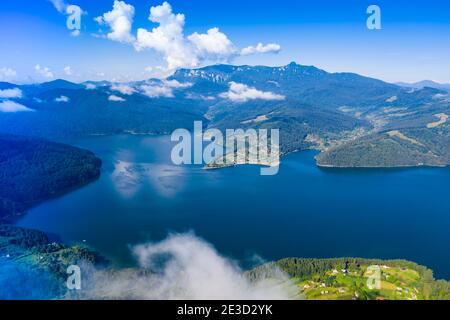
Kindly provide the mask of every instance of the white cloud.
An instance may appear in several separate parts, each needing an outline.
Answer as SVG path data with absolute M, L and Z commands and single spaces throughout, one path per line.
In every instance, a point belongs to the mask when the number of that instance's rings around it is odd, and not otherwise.
M 115 0 L 113 6 L 112 10 L 103 14 L 104 15 L 96 18 L 94 20 L 101 24 L 106 24 L 111 30 L 111 32 L 107 34 L 107 38 L 111 40 L 120 42 L 125 43 L 133 43 L 135 39 L 131 32 L 135 10 L 133 6 L 125 3 L 124 1 Z
M 185 97 L 187 98 L 185 99 L 197 100 L 212 101 L 216 99 L 215 97 L 211 96 L 206 96 L 198 94 L 187 93 Z
M 236 48 L 232 42 L 228 38 L 224 33 L 220 32 L 218 28 L 213 28 L 208 30 L 206 34 L 199 34 L 196 32 L 188 37 L 189 41 L 191 41 L 195 46 L 200 55 L 204 56 L 208 58 L 211 55 L 218 57 L 223 57 L 228 58 L 236 53 Z
M 266 45 L 261 44 L 263 43 L 259 43 L 255 46 L 250 46 L 245 48 L 241 50 L 241 55 L 251 55 L 257 53 L 276 53 L 280 52 L 281 48 L 281 46 L 277 44 L 273 43 L 270 43 Z
M 9 113 L 26 112 L 35 111 L 21 104 L 11 101 L 7 100 L 7 101 L 0 102 L 0 112 Z
M 265 100 L 284 100 L 285 98 L 284 96 L 276 94 L 271 92 L 266 91 L 261 91 L 247 85 L 234 82 L 230 82 L 229 91 L 224 93 L 220 94 L 220 97 L 224 98 L 229 99 L 236 102 L 245 102 L 249 100 L 254 100 L 258 99 Z
M 18 88 L 12 88 L 14 89 L 10 89 L 0 90 L 0 98 L 21 98 L 22 96 L 22 91 Z
M 132 87 L 128 85 L 124 84 L 117 84 L 111 86 L 111 90 L 119 92 L 125 95 L 131 95 L 137 91 Z
M 95 85 L 91 83 L 87 83 L 85 86 L 85 89 L 88 90 L 92 90 L 96 89 L 96 85 Z
M 62 95 L 59 97 L 55 98 L 55 102 L 59 102 L 57 103 L 61 102 L 66 103 L 70 101 L 69 97 Z
M 109 101 L 118 102 L 122 102 L 127 101 L 121 97 L 114 95 L 110 95 L 108 98 Z
M 138 261 L 141 268 L 149 268 L 159 272 L 145 274 L 129 270 L 115 271 L 88 271 L 84 266 L 85 286 L 81 292 L 83 299 L 142 299 L 165 300 L 215 300 L 219 299 L 228 300 L 247 300 L 288 299 L 299 291 L 279 269 L 271 268 L 262 276 L 262 280 L 249 281 L 235 262 L 222 256 L 208 243 L 191 234 L 178 234 L 170 236 L 161 242 L 135 246 L 133 252 Z M 270 275 L 271 281 L 264 280 L 264 276 Z M 161 264 L 161 257 L 167 258 L 166 262 Z
M 165 97 L 170 98 L 174 97 L 172 88 L 171 87 L 157 84 L 152 84 L 148 85 L 142 85 L 141 88 L 143 94 L 147 96 L 152 98 Z
M 162 54 L 167 64 L 168 70 L 174 70 L 181 67 L 194 67 L 198 65 L 198 59 L 192 48 L 188 46 L 185 40 L 183 32 L 185 17 L 183 14 L 174 14 L 169 3 L 165 2 L 162 5 L 150 8 L 149 20 L 154 23 L 158 23 L 160 25 L 149 31 L 140 27 L 137 32 L 137 39 L 135 45 L 136 50 L 152 49 Z
M 66 75 L 69 76 L 73 75 L 73 71 L 71 67 L 72 66 L 65 66 L 63 70 Z
M 72 35 L 70 36 L 77 37 L 81 34 L 80 30 L 76 29 L 77 30 L 73 30 L 70 34 Z
M 149 66 L 144 69 L 145 73 L 150 73 L 152 78 L 164 79 L 171 75 L 173 72 L 162 66 Z
M 4 81 L 13 79 L 17 76 L 17 72 L 14 69 L 3 67 L 1 68 L 0 69 L 0 81 Z
M 35 66 L 35 71 L 43 77 L 46 78 L 53 78 L 54 76 L 54 75 L 48 67 L 41 67 L 39 64 Z
M 193 33 L 185 38 L 184 32 L 185 18 L 184 14 L 174 14 L 170 4 L 166 1 L 161 5 L 151 7 L 148 19 L 153 23 L 159 24 L 150 31 L 144 28 L 138 28 L 136 38 L 131 34 L 133 19 L 135 10 L 133 6 L 121 1 L 115 0 L 113 10 L 94 20 L 101 24 L 107 24 L 111 31 L 106 37 L 112 40 L 132 44 L 137 51 L 151 49 L 161 54 L 166 63 L 165 72 L 160 75 L 165 78 L 179 68 L 194 68 L 205 62 L 215 62 L 228 61 L 241 53 L 227 36 L 216 27 L 209 29 L 206 34 Z M 254 47 L 249 47 L 242 50 L 245 54 L 276 52 L 280 51 L 280 46 L 276 44 L 263 45 L 261 43 Z
M 101 25 L 104 23 L 103 20 L 103 16 L 97 16 L 99 17 L 95 17 L 94 20 L 96 22 Z M 99 35 L 95 33 L 91 34 L 95 37 L 99 37 Z
M 175 80 L 163 80 L 163 84 L 171 88 L 179 89 L 184 88 L 188 88 L 192 86 L 193 84 L 189 82 L 181 83 L 178 81 L 174 79 Z
M 152 98 L 163 97 L 171 98 L 174 97 L 173 91 L 178 89 L 184 89 L 192 86 L 192 83 L 187 82 L 185 83 L 181 83 L 176 80 L 163 80 L 160 82 L 150 82 L 147 84 L 141 86 L 142 93 L 147 96 Z

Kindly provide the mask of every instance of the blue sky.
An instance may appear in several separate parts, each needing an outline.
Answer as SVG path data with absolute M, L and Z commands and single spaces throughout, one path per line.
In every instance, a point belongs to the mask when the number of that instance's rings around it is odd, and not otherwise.
M 114 0 L 66 0 L 59 3 L 78 5 L 82 10 L 80 35 L 74 37 L 66 26 L 67 14 L 63 11 L 59 12 L 50 0 L 1 0 L 0 8 L 0 80 L 15 82 L 37 82 L 60 78 L 77 81 L 106 79 L 120 81 L 144 79 L 154 75 L 164 74 L 179 66 L 190 67 L 225 61 L 235 64 L 266 65 L 282 65 L 295 61 L 301 64 L 312 65 L 334 72 L 345 71 L 354 72 L 392 82 L 401 81 L 409 82 L 429 79 L 441 82 L 450 82 L 450 2 L 442 0 L 412 1 L 401 0 L 391 1 L 385 0 L 299 1 L 279 0 L 275 1 L 215 0 L 169 0 L 173 14 L 183 13 L 185 20 L 182 30 L 184 37 L 179 44 L 168 44 L 163 48 L 149 41 L 140 43 L 141 49 L 136 51 L 137 28 L 144 28 L 148 34 L 160 24 L 148 20 L 150 7 L 160 6 L 164 1 L 146 0 L 124 0 L 135 8 L 129 37 L 134 38 L 125 42 L 122 34 L 114 39 L 107 35 L 112 32 L 111 25 L 104 21 L 100 24 L 94 19 L 113 9 Z M 225 44 L 219 54 L 217 42 L 201 42 L 201 46 L 193 48 L 193 42 L 187 38 L 196 31 L 204 41 L 213 39 L 201 37 L 214 27 L 220 28 L 216 36 L 226 36 Z M 382 30 L 369 30 L 366 26 L 366 8 L 374 3 L 381 8 Z M 279 45 L 282 49 L 248 55 L 240 55 L 242 49 L 259 43 Z M 175 58 L 177 62 L 168 70 L 168 60 Z M 189 46 L 190 56 L 180 56 Z

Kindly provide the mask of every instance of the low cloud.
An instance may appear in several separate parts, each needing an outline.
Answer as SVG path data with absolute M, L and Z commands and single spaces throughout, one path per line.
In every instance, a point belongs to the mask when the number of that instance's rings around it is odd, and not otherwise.
M 73 75 L 73 71 L 71 67 L 72 66 L 65 66 L 63 70 L 66 75 L 69 76 Z
M 27 112 L 28 112 L 35 111 L 21 104 L 11 101 L 7 100 L 7 101 L 0 102 L 0 112 L 7 113 Z
M 108 98 L 109 101 L 118 102 L 122 102 L 127 101 L 123 98 L 115 95 L 110 95 Z
M 124 84 L 117 84 L 111 86 L 111 90 L 119 92 L 122 94 L 127 95 L 131 95 L 137 91 L 132 87 L 128 85 Z
M 216 99 L 214 96 L 207 96 L 199 94 L 189 93 L 187 93 L 185 97 L 187 99 L 195 100 L 212 101 Z
M 181 83 L 178 81 L 174 79 L 175 80 L 164 80 L 162 81 L 165 86 L 167 86 L 171 88 L 177 89 L 188 88 L 192 86 L 193 84 L 189 82 Z
M 165 97 L 170 98 L 174 97 L 173 91 L 170 87 L 159 84 L 150 84 L 148 85 L 142 85 L 141 88 L 143 94 L 151 98 Z
M 1 67 L 3 68 L 0 68 L 0 81 L 6 81 L 11 80 L 17 77 L 17 72 L 13 69 L 5 67 Z
M 8 89 L 0 90 L 0 99 L 5 99 L 18 98 L 22 98 L 22 91 L 18 88 L 14 88 L 12 89 Z
M 267 91 L 260 91 L 255 88 L 247 86 L 247 85 L 234 82 L 229 82 L 229 91 L 224 93 L 220 94 L 220 97 L 236 102 L 245 102 L 251 100 L 284 100 L 285 96 L 277 94 Z
M 66 103 L 70 101 L 70 98 L 66 96 L 62 95 L 59 97 L 55 98 L 55 102 L 61 103 L 59 102 Z
M 92 90 L 96 89 L 96 85 L 91 83 L 87 83 L 86 85 L 85 83 L 85 89 L 88 90 Z
M 272 269 L 270 282 L 265 280 L 251 281 L 245 277 L 244 273 L 235 262 L 222 256 L 208 243 L 190 233 L 188 234 L 175 234 L 160 242 L 140 245 L 132 249 L 142 271 L 131 270 L 111 271 L 96 271 L 83 268 L 89 274 L 84 276 L 83 288 L 80 293 L 82 299 L 138 299 L 171 300 L 187 299 L 191 300 L 202 299 L 249 300 L 260 299 L 289 299 L 295 289 L 284 274 L 278 270 Z
M 45 78 L 53 78 L 54 76 L 54 75 L 50 69 L 51 68 L 45 67 L 41 67 L 38 63 L 35 67 L 35 71 L 40 75 Z
M 176 80 L 163 80 L 159 82 L 150 82 L 147 84 L 141 86 L 142 93 L 147 96 L 153 98 L 161 97 L 174 98 L 174 90 L 184 89 L 192 86 L 192 83 L 181 83 Z
M 250 46 L 245 48 L 241 50 L 241 55 L 250 55 L 258 53 L 277 53 L 281 51 L 281 46 L 277 44 L 273 43 L 270 43 L 266 45 L 259 43 L 255 46 Z

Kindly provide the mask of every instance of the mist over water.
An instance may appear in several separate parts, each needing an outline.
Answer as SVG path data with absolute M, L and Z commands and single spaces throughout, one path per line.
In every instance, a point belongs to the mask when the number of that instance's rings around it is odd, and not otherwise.
M 93 151 L 104 161 L 102 175 L 99 180 L 81 189 L 32 209 L 24 218 L 19 221 L 19 225 L 58 234 L 67 242 L 85 240 L 118 266 L 137 266 L 131 249 L 137 244 L 162 241 L 171 232 L 183 233 L 191 230 L 211 244 L 223 255 L 233 257 L 243 269 L 253 265 L 252 257 L 257 254 L 268 260 L 290 257 L 334 257 L 351 256 L 381 258 L 400 258 L 414 261 L 432 268 L 436 276 L 450 279 L 450 250 L 446 244 L 450 242 L 450 235 L 446 227 L 450 222 L 450 169 L 432 168 L 360 170 L 323 170 L 316 167 L 313 159 L 315 152 L 310 151 L 293 154 L 283 158 L 279 173 L 274 176 L 261 176 L 257 166 L 243 166 L 206 172 L 201 166 L 174 166 L 170 160 L 171 143 L 168 137 L 114 136 L 110 137 L 96 137 L 74 142 L 79 146 Z
M 113 299 L 117 298 L 126 299 L 178 300 L 182 299 L 195 300 L 211 300 L 224 299 L 229 300 L 236 299 L 240 300 L 281 299 L 285 300 L 297 295 L 297 289 L 280 270 L 273 269 L 270 273 L 270 280 L 250 281 L 234 261 L 219 254 L 212 245 L 197 237 L 192 233 L 174 234 L 160 242 L 137 245 L 132 250 L 137 260 L 140 271 L 127 269 L 117 270 L 100 270 L 87 266 L 82 267 L 84 288 L 75 297 L 82 299 Z M 141 270 L 151 270 L 145 273 Z

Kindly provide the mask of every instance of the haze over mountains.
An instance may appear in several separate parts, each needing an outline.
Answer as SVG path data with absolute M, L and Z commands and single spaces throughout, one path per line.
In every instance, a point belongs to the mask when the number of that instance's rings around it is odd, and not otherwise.
M 198 69 L 180 69 L 172 76 L 164 80 L 152 79 L 130 83 L 88 82 L 77 84 L 61 80 L 35 85 L 16 85 L 8 83 L 0 83 L 0 132 L 43 137 L 63 141 L 68 138 L 93 135 L 129 133 L 140 134 L 169 134 L 176 128 L 192 128 L 194 120 L 202 120 L 206 126 L 221 128 L 279 128 L 281 133 L 281 151 L 285 154 L 293 151 L 314 148 L 323 151 L 318 157 L 318 164 L 325 166 L 354 167 L 445 165 L 450 163 L 450 140 L 447 120 L 450 113 L 450 95 L 447 91 L 426 85 L 415 88 L 396 85 L 350 73 L 329 73 L 318 68 L 292 63 L 282 67 L 214 65 Z
M 450 84 L 448 83 L 439 83 L 429 80 L 418 81 L 420 82 L 410 83 L 406 83 L 402 82 L 396 83 L 397 85 L 408 88 L 421 89 L 427 87 L 443 90 L 448 91 L 450 91 Z

